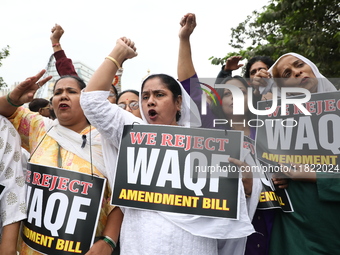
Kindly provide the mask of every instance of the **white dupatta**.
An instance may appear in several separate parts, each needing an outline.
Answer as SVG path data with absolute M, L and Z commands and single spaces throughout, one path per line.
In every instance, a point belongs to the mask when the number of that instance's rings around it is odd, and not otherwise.
M 102 140 L 103 144 L 104 159 L 109 172 L 116 173 L 116 163 L 123 127 L 125 125 L 130 125 L 134 122 L 143 123 L 147 124 L 145 117 L 142 112 L 143 121 L 130 113 L 120 108 L 116 105 L 111 104 L 106 101 L 108 95 L 108 91 L 94 91 L 90 92 L 82 92 L 81 98 L 80 102 L 85 114 L 94 126 L 95 125 L 105 138 Z M 241 242 L 244 243 L 244 238 L 254 232 L 248 213 L 247 204 L 241 179 L 239 180 L 240 190 L 240 213 L 239 220 L 228 219 L 224 218 L 216 218 L 184 214 L 180 214 L 164 212 L 156 212 L 161 216 L 165 218 L 177 226 L 193 235 L 198 236 L 216 239 L 238 238 L 242 238 Z M 201 124 L 199 112 L 197 107 L 180 83 L 178 83 L 182 91 L 182 102 L 181 117 L 178 124 L 187 127 L 193 126 L 198 128 Z M 123 207 L 122 211 L 129 209 Z M 102 117 L 107 115 L 107 119 Z M 254 198 L 256 202 L 258 197 Z M 142 105 L 140 99 L 140 107 Z
M 240 204 L 239 211 L 240 209 L 239 219 L 237 220 L 222 218 L 217 218 L 174 213 L 162 212 L 157 212 L 163 217 L 167 219 L 179 227 L 189 232 L 194 235 L 199 236 L 216 239 L 240 238 L 245 237 L 255 232 L 248 215 L 247 204 L 241 179 L 239 179 L 240 191 Z M 182 98 L 181 117 L 178 122 L 178 126 L 191 127 L 201 127 L 201 118 L 197 106 L 188 93 L 186 92 L 181 83 L 178 82 L 182 93 Z M 145 123 L 147 121 L 141 108 L 141 116 Z M 142 106 L 141 95 L 139 99 L 140 106 Z M 257 196 L 255 199 L 257 205 L 258 198 Z M 243 244 L 246 241 L 242 240 Z
M 314 74 L 318 80 L 317 93 L 323 92 L 336 91 L 338 91 L 337 90 L 333 84 L 324 76 L 320 73 L 317 67 L 313 62 L 301 55 L 296 53 L 290 52 L 292 53 L 287 53 L 279 57 L 276 61 L 270 68 L 268 71 L 273 77 L 273 69 L 281 58 L 285 56 L 290 55 L 295 57 L 301 60 L 310 66 Z M 271 79 L 268 80 L 268 84 L 267 87 L 260 87 L 260 90 L 261 94 L 266 94 L 266 93 L 271 91 L 273 87 L 277 87 L 278 89 L 278 96 L 281 96 L 280 89 L 274 81 L 272 77 Z
M 47 135 L 54 139 L 62 147 L 66 150 L 71 152 L 75 154 L 88 162 L 91 162 L 91 156 L 93 165 L 106 177 L 111 181 L 112 181 L 105 168 L 104 160 L 102 155 L 101 136 L 96 129 L 90 131 L 86 136 L 86 145 L 82 148 L 83 140 L 84 142 L 82 135 L 72 130 L 61 125 L 57 119 L 53 120 L 53 121 L 47 118 L 44 118 L 45 129 L 47 133 Z M 90 150 L 90 144 L 91 148 L 92 152 Z

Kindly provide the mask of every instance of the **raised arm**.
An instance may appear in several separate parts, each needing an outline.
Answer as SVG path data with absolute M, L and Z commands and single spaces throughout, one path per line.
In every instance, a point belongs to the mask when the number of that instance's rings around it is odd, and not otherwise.
M 119 107 L 115 104 L 111 104 L 107 99 L 113 78 L 118 68 L 125 59 L 131 58 L 137 55 L 136 50 L 132 41 L 126 38 L 122 38 L 117 40 L 115 47 L 93 74 L 86 88 L 81 92 L 80 103 L 85 115 L 92 125 L 96 127 L 97 129 L 105 139 L 116 148 L 118 149 L 120 142 L 124 124 L 131 124 L 134 122 L 142 123 L 142 120 L 131 113 Z
M 243 66 L 243 64 L 239 64 L 239 61 L 243 58 L 240 56 L 233 56 L 229 58 L 228 58 L 225 65 L 223 65 L 216 79 L 216 84 L 219 84 L 224 78 L 232 76 L 232 71 L 236 70 Z
M 192 59 L 190 40 L 190 36 L 194 30 L 196 26 L 196 19 L 195 14 L 189 13 L 185 15 L 184 16 L 180 22 L 181 27 L 179 33 L 180 44 L 179 45 L 179 52 L 177 69 L 178 79 L 179 81 L 183 81 L 191 77 L 196 73 L 195 70 Z
M 121 66 L 124 60 L 132 58 L 137 55 L 134 44 L 131 40 L 124 37 L 117 40 L 115 47 L 95 72 L 91 78 L 85 90 L 82 94 L 80 101 L 85 114 L 89 120 L 109 142 L 111 144 L 117 149 L 119 146 L 124 123 L 130 124 L 134 122 L 133 118 L 138 121 L 142 121 L 131 113 L 120 108 L 116 104 L 111 104 L 106 100 L 97 100 L 93 94 L 99 93 L 105 93 L 100 91 L 110 91 L 112 81 L 117 71 Z M 115 207 L 108 216 L 106 225 L 102 235 L 108 237 L 117 243 L 120 231 L 123 215 L 119 208 Z M 111 254 L 113 250 L 113 247 L 103 240 L 98 240 L 85 255 Z M 114 161 L 107 159 L 106 164 L 113 173 L 115 170 Z M 109 150 L 104 152 L 104 160 L 107 152 L 112 157 L 111 151 Z
M 38 81 L 44 74 L 47 70 L 42 70 L 36 75 L 28 78 L 15 87 L 14 89 L 5 96 L 0 97 L 0 114 L 6 117 L 10 117 L 16 110 L 20 106 L 31 101 L 33 98 L 36 91 L 45 83 L 53 77 L 51 76 L 47 77 L 38 82 Z
M 56 24 L 55 25 L 51 30 L 52 33 L 50 37 L 51 42 L 54 53 L 54 56 L 56 60 L 56 68 L 60 76 L 68 75 L 79 76 L 76 72 L 71 59 L 67 58 L 65 53 L 60 43 L 60 40 L 64 32 L 63 28 L 60 25 Z
M 95 72 L 91 78 L 86 88 L 87 92 L 99 90 L 104 90 L 109 91 L 111 87 L 112 81 L 118 69 L 122 67 L 123 60 L 134 58 L 137 54 L 136 49 L 134 45 L 134 42 L 129 39 L 125 37 L 121 37 L 123 38 L 118 39 L 115 46 L 109 55 L 105 58 L 103 62 Z
M 190 36 L 194 30 L 196 26 L 196 19 L 195 14 L 189 13 L 182 17 L 180 23 L 179 40 L 180 38 L 178 61 L 177 71 L 178 73 L 178 79 L 182 84 L 184 88 L 191 98 L 196 104 L 199 110 L 201 109 L 202 103 L 202 92 L 201 88 L 193 63 L 192 59 L 191 50 Z M 213 128 L 213 115 L 209 106 L 207 104 L 207 114 L 201 116 L 202 127 L 209 128 Z

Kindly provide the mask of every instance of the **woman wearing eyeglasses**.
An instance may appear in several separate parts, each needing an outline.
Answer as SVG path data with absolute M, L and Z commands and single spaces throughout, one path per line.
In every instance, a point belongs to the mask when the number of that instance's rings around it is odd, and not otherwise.
M 122 92 L 121 92 L 117 98 L 117 105 L 121 108 L 130 112 L 137 117 L 142 118 L 140 113 L 139 104 L 139 92 L 135 90 L 126 90 Z

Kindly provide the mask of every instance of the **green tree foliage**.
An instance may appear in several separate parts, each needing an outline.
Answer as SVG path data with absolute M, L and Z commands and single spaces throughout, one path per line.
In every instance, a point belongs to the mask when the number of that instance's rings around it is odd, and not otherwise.
M 252 15 L 247 17 L 245 21 L 239 24 L 236 28 L 232 28 L 231 40 L 229 44 L 235 49 L 235 52 L 228 53 L 226 57 L 222 58 L 210 57 L 211 63 L 217 65 L 224 63 L 227 58 L 234 55 L 240 55 L 247 59 L 257 55 L 264 55 L 272 57 L 275 60 L 284 53 L 295 52 L 300 54 L 312 60 L 318 67 L 321 73 L 330 78 L 340 77 L 340 0 L 271 0 L 268 5 L 263 8 L 263 12 L 254 11 Z
M 9 51 L 9 47 L 8 45 L 0 51 L 0 68 L 2 65 L 2 60 L 9 56 L 10 55 Z M 0 89 L 1 87 L 5 87 L 7 86 L 5 82 L 4 82 L 2 77 L 0 77 Z

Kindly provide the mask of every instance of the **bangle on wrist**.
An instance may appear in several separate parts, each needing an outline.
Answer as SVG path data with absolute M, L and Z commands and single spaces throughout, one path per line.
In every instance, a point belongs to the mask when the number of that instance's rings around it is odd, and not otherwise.
M 102 240 L 107 243 L 111 247 L 112 251 L 116 248 L 116 243 L 108 236 L 101 236 L 100 235 L 99 240 Z
M 9 96 L 10 95 L 10 91 L 7 95 L 6 100 L 7 98 L 7 101 L 11 106 L 18 107 L 22 106 L 24 104 L 17 105 L 12 102 Z
M 105 59 L 109 59 L 110 60 L 116 65 L 119 70 L 123 70 L 123 68 L 119 65 L 118 61 L 113 58 L 114 57 L 108 56 L 106 57 L 105 58 Z
M 56 43 L 51 46 L 54 47 L 60 46 L 60 43 Z

